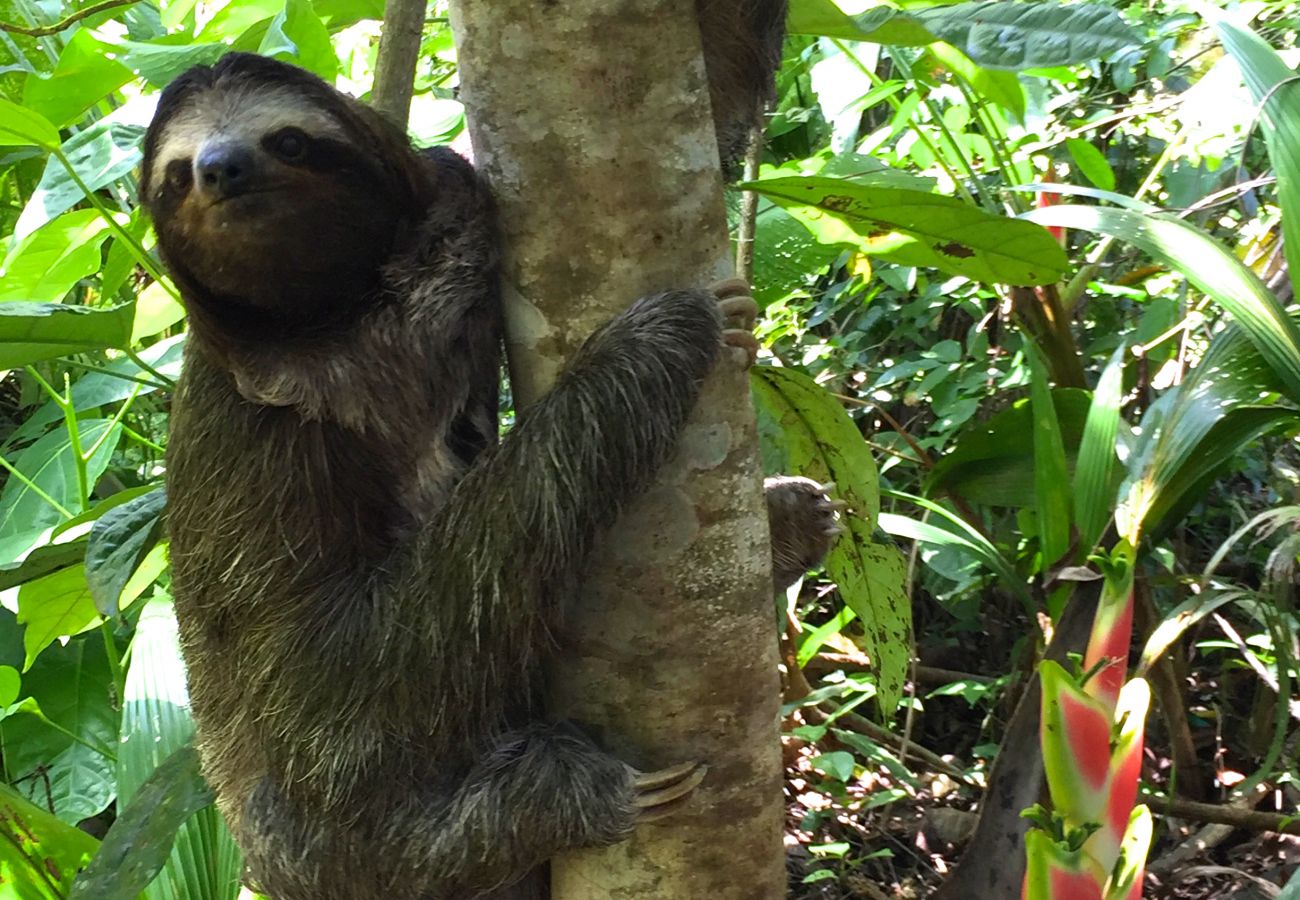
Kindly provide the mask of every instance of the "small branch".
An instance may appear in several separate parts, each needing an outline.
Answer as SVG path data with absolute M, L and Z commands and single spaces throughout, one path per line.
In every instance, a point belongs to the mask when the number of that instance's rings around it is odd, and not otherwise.
M 0 31 L 32 37 L 44 37 L 52 35 L 64 30 L 78 22 L 102 12 L 121 7 L 133 5 L 139 0 L 104 0 L 73 13 L 53 24 L 45 26 L 28 27 L 6 22 L 0 22 Z
M 377 53 L 374 82 L 371 94 L 371 103 L 374 108 L 404 129 L 408 120 L 427 4 L 426 0 L 387 0 L 382 31 Z
M 753 190 L 743 191 L 737 235 L 737 252 L 736 271 L 739 277 L 752 284 L 757 210 L 759 197 L 757 192 Z M 764 134 L 763 127 L 759 123 L 751 130 L 749 147 L 744 162 L 744 180 L 748 182 L 757 180 L 762 155 Z M 761 110 L 759 120 L 761 124 Z

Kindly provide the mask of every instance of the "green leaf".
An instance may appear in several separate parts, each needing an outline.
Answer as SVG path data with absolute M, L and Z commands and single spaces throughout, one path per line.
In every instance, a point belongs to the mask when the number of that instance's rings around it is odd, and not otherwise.
M 0 721 L 5 750 L 4 767 L 10 781 L 42 771 L 46 774 L 24 782 L 28 794 L 44 806 L 46 800 L 46 780 L 57 817 L 70 825 L 103 811 L 115 796 L 112 751 L 118 740 L 118 717 L 115 692 L 101 636 L 91 635 L 47 648 L 22 678 L 27 708 Z
M 856 764 L 852 754 L 842 751 L 835 751 L 814 757 L 809 763 L 813 768 L 841 782 L 847 783 L 853 778 Z
M 225 44 L 212 42 L 191 43 L 187 35 L 177 34 L 151 42 L 141 42 L 126 40 L 104 41 L 110 47 L 106 55 L 125 66 L 152 86 L 160 88 L 193 66 L 213 64 L 230 49 Z
M 979 505 L 1028 508 L 1035 504 L 1034 465 L 1032 441 L 1025 440 L 1032 433 L 1033 421 L 1029 400 L 1022 399 L 983 422 L 974 423 L 960 434 L 949 451 L 937 463 L 925 483 L 925 493 L 932 496 L 943 491 L 949 491 Z M 1079 447 L 1091 401 L 1086 391 L 1070 388 L 1056 388 L 1052 393 L 1055 411 L 1068 457 Z
M 124 356 L 102 366 L 102 371 L 90 372 L 77 379 L 72 386 L 72 402 L 75 410 L 81 412 L 123 400 L 134 393 L 142 397 L 158 389 L 117 375 L 153 379 L 133 359 Z M 139 358 L 154 369 L 173 379 L 179 377 L 184 349 L 185 335 L 181 334 L 152 345 L 138 353 Z M 33 439 L 38 436 L 52 423 L 63 420 L 63 411 L 51 400 L 32 413 L 14 433 L 11 440 L 16 443 Z
M 9 785 L 0 784 L 0 880 L 5 896 L 19 900 L 64 900 L 77 872 L 89 862 L 98 845 L 94 838 L 50 814 L 47 810 L 28 801 Z
M 22 561 L 13 560 L 0 567 L 0 592 L 53 573 L 84 562 L 86 543 L 84 539 L 34 548 Z
M 924 498 L 891 491 L 890 495 L 906 500 L 919 506 L 943 520 L 943 526 L 938 526 L 892 513 L 881 513 L 879 526 L 887 533 L 895 537 L 912 540 L 940 548 L 952 547 L 970 555 L 999 577 L 1006 588 L 1016 594 L 1026 605 L 1030 606 L 1030 596 L 1023 577 L 1019 576 L 1012 565 L 990 540 L 958 516 L 940 505 Z
M 131 71 L 104 55 L 106 46 L 95 39 L 91 31 L 83 28 L 76 31 L 63 47 L 54 71 L 47 76 L 36 73 L 29 75 L 24 84 L 23 106 L 44 116 L 54 125 L 61 128 L 72 124 L 93 106 L 124 85 L 132 76 Z
M 68 434 L 61 430 L 45 436 L 17 455 L 14 466 L 39 492 L 11 474 L 0 491 L 0 563 L 8 563 L 20 558 L 47 532 L 65 519 L 64 513 L 50 504 L 47 497 L 70 512 L 80 511 L 80 489 L 74 450 Z M 83 450 L 98 445 L 86 465 L 88 483 L 93 484 L 108 466 L 120 435 L 122 425 L 101 419 L 89 419 L 78 422 Z
M 129 809 L 140 797 L 154 769 L 190 742 L 194 733 L 174 613 L 169 599 L 156 597 L 145 605 L 133 643 L 122 718 L 122 736 L 117 769 L 118 782 L 125 806 Z M 191 816 L 180 828 L 161 874 L 145 891 L 145 900 L 233 900 L 238 894 L 242 860 L 218 811 L 210 805 Z M 197 791 L 197 784 L 186 782 L 186 791 Z
M 1103 58 L 1139 44 L 1139 38 L 1114 9 L 1099 3 L 1074 3 L 1067 5 L 1050 2 L 1023 3 L 1010 0 L 992 0 L 988 2 L 969 2 L 918 11 L 915 15 L 925 27 L 940 38 L 956 46 L 977 63 L 988 68 L 1018 71 L 1031 68 L 1072 65 Z
M 84 192 L 69 173 L 67 166 L 71 166 L 90 191 L 96 191 L 131 173 L 141 160 L 140 144 L 145 130 L 140 126 L 103 119 L 73 136 L 62 147 L 63 160 L 53 156 L 48 160 L 40 181 L 14 227 L 14 239 L 21 240 L 83 200 Z
M 108 235 L 109 224 L 93 208 L 68 212 L 29 235 L 12 249 L 0 270 L 0 302 L 23 301 L 37 303 L 60 302 L 80 280 L 96 273 L 101 265 L 101 248 Z
M 1242 329 L 1236 326 L 1216 336 L 1201 360 L 1178 387 L 1163 394 L 1143 416 L 1137 442 L 1128 456 L 1128 478 L 1120 491 L 1121 503 L 1116 516 L 1121 535 L 1133 543 L 1144 534 L 1156 539 L 1174 525 L 1189 506 L 1202 496 L 1206 485 L 1241 449 L 1264 434 L 1281 428 L 1294 427 L 1300 416 L 1293 408 L 1269 404 L 1285 387 L 1277 372 L 1266 363 L 1261 352 L 1246 339 Z
M 1079 138 L 1071 138 L 1066 140 L 1066 147 L 1079 171 L 1097 188 L 1104 191 L 1114 191 L 1116 186 L 1116 176 L 1104 154 L 1090 142 Z
M 94 308 L 53 303 L 32 303 L 12 302 L 0 304 L 0 369 L 15 368 L 42 360 L 94 350 L 129 347 L 134 313 L 134 304 L 130 303 L 108 308 Z
M 288 0 L 283 10 L 273 18 L 258 53 L 285 59 L 311 71 L 328 81 L 333 81 L 338 71 L 338 59 L 335 53 L 327 30 L 312 8 L 310 0 Z
M 942 66 L 965 81 L 982 99 L 996 103 L 1012 113 L 1017 120 L 1023 121 L 1027 102 L 1024 88 L 1017 76 L 1009 72 L 992 70 L 978 65 L 952 45 L 942 42 L 937 42 L 929 47 L 929 52 Z
M 1063 250 L 1045 227 L 1023 227 L 1029 223 L 990 214 L 954 198 L 892 186 L 822 177 L 785 177 L 749 183 L 742 186 L 758 191 L 785 208 L 810 207 L 847 225 L 858 237 L 858 246 L 863 252 L 880 255 L 902 264 L 931 267 L 986 283 L 1025 285 L 1055 283 L 1070 266 Z
M 1300 83 L 1294 70 L 1257 34 L 1245 25 L 1236 22 L 1205 4 L 1205 13 L 1211 16 L 1224 47 L 1241 69 L 1245 82 L 1256 102 L 1263 104 L 1260 117 L 1270 160 L 1277 176 L 1277 190 L 1284 236 L 1284 249 L 1290 272 L 1300 272 L 1300 125 L 1295 112 L 1300 101 Z
M 919 46 L 933 42 L 936 38 L 917 17 L 909 13 L 884 6 L 877 6 L 855 17 L 848 16 L 831 0 L 790 0 L 786 26 L 788 33 L 816 35 L 843 40 L 868 41 L 903 46 Z
M 1045 363 L 1032 343 L 1027 342 L 1025 355 L 1030 372 L 1030 406 L 1033 423 L 1032 439 L 1034 460 L 1035 492 L 1042 571 L 1046 570 L 1062 561 L 1069 549 L 1071 540 L 1072 510 L 1071 485 L 1061 430 L 1052 400 Z M 1050 611 L 1056 618 L 1059 608 Z
M 92 527 L 86 552 L 86 578 L 97 610 L 104 616 L 115 616 L 118 611 L 118 602 L 124 587 L 142 560 L 158 539 L 166 496 L 161 487 L 105 512 Z
M 876 468 L 866 443 L 837 400 L 804 375 L 786 368 L 758 367 L 752 370 L 751 383 L 756 399 L 768 417 L 778 422 L 790 467 L 796 472 L 821 481 L 832 480 L 837 484 L 836 496 L 848 502 L 849 510 L 841 522 L 847 529 L 833 545 L 825 565 L 839 587 L 842 597 L 863 621 L 868 655 L 877 663 L 879 709 L 891 715 L 899 699 L 910 662 L 911 632 L 911 605 L 905 587 L 906 564 L 896 547 L 875 543 L 873 534 L 880 504 Z
M 0 97 L 0 147 L 34 146 L 50 152 L 61 144 L 57 129 L 47 120 L 38 113 Z
M 87 583 L 85 567 L 77 564 L 25 584 L 19 588 L 17 598 L 18 622 L 25 625 L 24 638 L 26 657 L 24 669 L 28 669 L 43 650 L 58 639 L 79 633 L 97 624 L 99 618 Z
M 99 851 L 85 871 L 79 875 L 68 900 L 132 900 L 154 880 L 170 856 L 179 829 L 194 813 L 211 805 L 213 794 L 200 774 L 198 753 L 189 745 L 177 750 L 154 770 L 140 787 L 106 834 Z
M 1144 215 L 1125 209 L 1062 205 L 1037 209 L 1025 214 L 1024 218 L 1044 224 L 1089 231 L 1128 241 L 1180 272 L 1232 315 L 1285 384 L 1288 397 L 1294 402 L 1300 402 L 1300 331 L 1273 294 L 1250 269 L 1216 241 L 1198 229 L 1182 221 L 1155 215 Z
M 1120 344 L 1103 371 L 1092 400 L 1079 449 L 1074 480 L 1074 519 L 1080 532 L 1080 548 L 1085 557 L 1094 548 L 1112 518 L 1115 498 L 1113 478 L 1117 460 L 1116 447 L 1123 393 L 1123 367 L 1126 344 Z
M 817 241 L 804 226 L 783 209 L 761 200 L 755 223 L 755 244 L 763 250 L 754 256 L 753 296 L 762 307 L 782 299 L 794 290 L 806 284 L 810 276 L 825 270 L 841 252 L 838 248 L 825 245 Z

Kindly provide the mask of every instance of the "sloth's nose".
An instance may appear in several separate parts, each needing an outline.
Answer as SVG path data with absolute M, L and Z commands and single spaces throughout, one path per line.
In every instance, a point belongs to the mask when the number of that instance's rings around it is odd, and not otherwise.
M 252 149 L 242 144 L 225 143 L 202 148 L 195 159 L 195 182 L 203 193 L 213 199 L 224 199 L 247 191 L 254 178 L 255 159 Z

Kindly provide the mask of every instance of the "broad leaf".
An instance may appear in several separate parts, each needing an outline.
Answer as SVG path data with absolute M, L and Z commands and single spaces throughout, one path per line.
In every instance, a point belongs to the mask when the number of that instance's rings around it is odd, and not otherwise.
M 18 243 L 9 254 L 0 270 L 0 302 L 25 301 L 35 303 L 50 303 L 62 300 L 79 281 L 96 273 L 101 265 L 101 248 L 108 235 L 109 223 L 92 208 L 68 212 L 48 223 Z
M 134 303 L 105 308 L 94 308 L 53 303 L 0 303 L 0 369 L 14 368 L 47 359 L 95 350 L 129 347 L 134 314 Z
M 180 748 L 155 768 L 130 799 L 106 835 L 93 861 L 77 879 L 68 900 L 133 900 L 151 884 L 171 855 L 178 831 L 194 814 L 212 804 L 213 794 L 200 774 L 198 753 L 189 745 Z
M 925 27 L 940 38 L 956 46 L 977 63 L 988 68 L 1017 71 L 1032 68 L 1072 65 L 1104 58 L 1139 43 L 1138 36 L 1111 7 L 1098 3 L 1012 2 L 1008 0 L 992 0 L 988 2 L 969 2 L 918 11 L 915 15 Z
M 105 512 L 91 529 L 86 555 L 86 578 L 97 610 L 104 616 L 115 616 L 118 611 L 118 602 L 124 588 L 143 558 L 157 541 L 166 497 L 164 490 L 159 488 Z
M 49 151 L 58 147 L 61 143 L 58 131 L 51 123 L 38 113 L 0 97 L 0 147 L 33 146 Z
M 1300 331 L 1273 294 L 1254 273 L 1217 242 L 1200 230 L 1179 220 L 1121 209 L 1063 205 L 1036 209 L 1023 217 L 1044 224 L 1089 231 L 1114 237 L 1130 242 L 1179 271 L 1232 315 L 1281 378 L 1291 399 L 1300 403 Z
M 24 83 L 23 106 L 41 114 L 57 127 L 66 127 L 72 124 L 89 109 L 130 80 L 132 71 L 105 56 L 105 46 L 95 39 L 90 30 L 84 28 L 76 31 L 63 47 L 54 70 L 49 76 L 30 74 Z
M 847 225 L 857 237 L 857 245 L 863 252 L 880 255 L 907 265 L 926 266 L 987 283 L 1026 285 L 1055 283 L 1070 265 L 1061 247 L 1046 229 L 1018 220 L 992 215 L 959 200 L 935 194 L 864 181 L 853 182 L 825 177 L 786 177 L 749 183 L 743 186 L 758 191 L 785 208 L 810 207 Z
M 1255 32 L 1212 9 L 1206 4 L 1206 12 L 1216 16 L 1213 20 L 1225 48 L 1240 68 L 1248 88 L 1257 103 L 1263 103 L 1260 118 L 1270 159 L 1276 174 L 1282 227 L 1285 235 L 1284 248 L 1290 271 L 1300 273 L 1300 126 L 1295 111 L 1300 101 L 1300 83 L 1294 70 Z
M 825 565 L 836 581 L 846 604 L 853 608 L 865 625 L 867 653 L 878 666 L 878 702 L 883 713 L 891 715 L 899 699 L 910 661 L 911 633 L 911 606 L 904 586 L 906 565 L 896 547 L 875 543 L 873 535 L 880 504 L 875 463 L 858 430 L 836 400 L 804 375 L 785 368 L 763 367 L 753 369 L 751 384 L 764 413 L 778 423 L 790 470 L 822 481 L 831 480 L 837 484 L 835 495 L 850 504 L 843 521 L 847 528 L 833 546 Z
M 157 596 L 145 606 L 132 647 L 123 714 L 122 737 L 117 770 L 118 783 L 127 809 L 137 800 L 155 770 L 193 738 L 193 728 L 175 618 L 170 600 Z M 217 809 L 207 804 L 181 825 L 161 873 L 144 894 L 146 900 L 233 900 L 238 894 L 242 860 Z M 187 774 L 182 781 L 187 795 L 197 804 L 199 787 Z
M 14 239 L 22 239 L 83 200 L 84 190 L 69 173 L 69 165 L 89 190 L 96 191 L 131 173 L 140 162 L 141 156 L 140 144 L 144 131 L 140 126 L 112 121 L 106 118 L 75 134 L 61 148 L 63 159 L 52 157 L 48 160 L 40 181 L 19 218 L 14 230 Z
M 17 620 L 24 625 L 25 668 L 29 668 L 41 652 L 58 639 L 77 634 L 97 624 L 100 616 L 95 608 L 83 565 L 76 565 L 58 571 L 22 585 L 17 594 Z
M 47 788 L 57 817 L 72 825 L 105 809 L 115 796 L 112 754 L 118 739 L 117 702 L 103 642 L 96 634 L 47 648 L 23 677 L 23 690 L 29 697 L 21 702 L 37 707 L 8 716 L 0 724 L 5 750 L 4 765 L 10 779 L 24 778 L 24 792 L 44 806 Z
M 0 784 L 0 881 L 6 896 L 20 900 L 64 900 L 77 872 L 89 862 L 98 845 L 94 838 L 74 826 L 61 821 L 42 807 L 30 802 L 9 785 Z

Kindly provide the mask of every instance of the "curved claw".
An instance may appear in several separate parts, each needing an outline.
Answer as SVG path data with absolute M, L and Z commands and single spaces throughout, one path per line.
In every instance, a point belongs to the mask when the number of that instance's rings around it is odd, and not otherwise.
M 743 352 L 734 354 L 738 365 L 751 366 L 756 362 L 759 348 L 759 343 L 756 337 L 750 331 L 742 329 L 729 329 L 723 330 L 722 341 L 725 346 L 738 349 Z
M 649 773 L 636 773 L 633 782 L 636 792 L 632 802 L 637 810 L 637 823 L 644 823 L 656 821 L 675 812 L 703 780 L 708 770 L 708 766 L 695 762 L 690 762 Z

